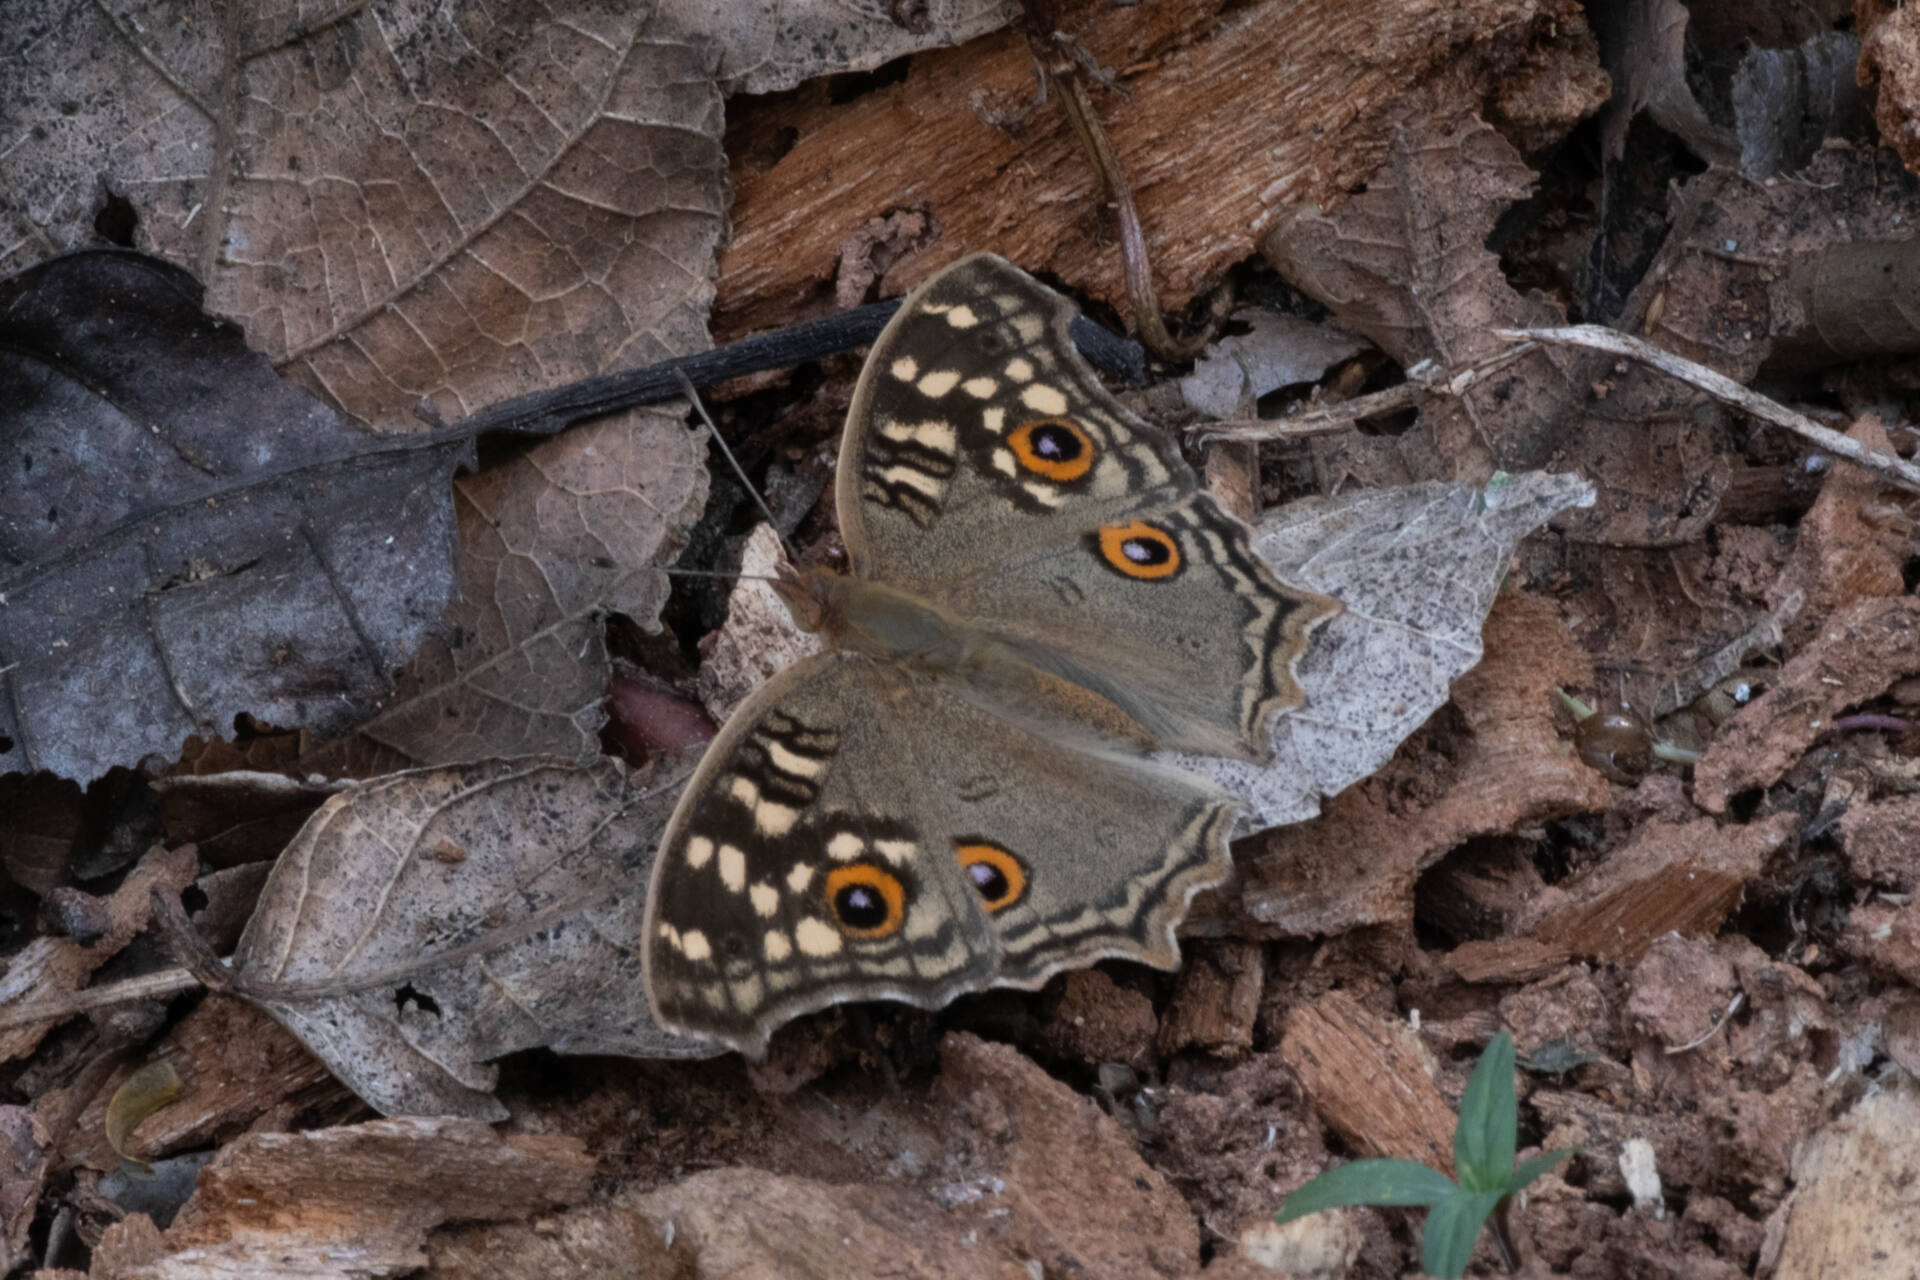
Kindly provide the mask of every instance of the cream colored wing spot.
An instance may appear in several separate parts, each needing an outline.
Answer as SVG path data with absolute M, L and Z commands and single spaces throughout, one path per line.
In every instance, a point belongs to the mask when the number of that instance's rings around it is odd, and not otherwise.
M 913 382 L 918 376 L 918 364 L 912 356 L 901 356 L 891 364 L 889 371 L 892 377 L 903 382 Z
M 796 824 L 800 813 L 798 809 L 769 800 L 763 800 L 753 809 L 753 819 L 756 833 L 771 838 L 785 837 Z
M 989 433 L 996 435 L 1002 435 L 1005 429 L 1005 410 L 996 406 L 983 410 L 982 417 L 982 424 Z
M 1018 382 L 1028 382 L 1034 377 L 1034 369 L 1030 361 L 1023 357 L 1015 357 L 1004 366 L 1004 371 L 1009 379 Z
M 776 740 L 762 738 L 762 743 L 773 766 L 782 772 L 803 779 L 811 779 L 823 773 L 827 767 L 827 761 L 794 753 Z
M 760 795 L 758 786 L 752 779 L 744 775 L 734 775 L 729 787 L 729 794 L 744 807 L 751 809 L 757 805 Z
M 779 892 L 773 885 L 763 882 L 756 882 L 749 890 L 749 898 L 755 913 L 764 918 L 772 918 L 779 908 L 780 896 Z
M 955 451 L 956 437 L 955 429 L 950 423 L 936 419 L 920 423 L 913 423 L 890 419 L 881 426 L 880 433 L 884 438 L 898 442 L 910 442 L 935 453 L 950 455 Z
M 1035 482 L 1027 482 L 1021 486 L 1030 496 L 1047 506 L 1057 508 L 1064 504 L 1064 496 L 1050 486 Z
M 893 466 L 878 472 L 878 478 L 886 484 L 905 485 L 929 497 L 938 497 L 942 495 L 943 485 L 941 480 L 917 469 L 905 466 Z M 816 772 L 819 766 L 815 761 Z
M 715 846 L 712 840 L 703 836 L 693 836 L 686 842 L 685 857 L 688 866 L 695 870 L 702 868 L 713 855 Z
M 760 1005 L 764 994 L 759 976 L 751 975 L 729 984 L 728 989 L 737 1007 L 750 1008 Z
M 1011 451 L 1004 448 L 996 448 L 991 456 L 991 465 L 998 471 L 1011 478 L 1017 477 L 1019 473 L 1018 465 Z
M 792 954 L 792 942 L 784 932 L 777 930 L 768 930 L 763 937 L 763 953 L 768 961 L 777 964 L 786 961 Z
M 658 935 L 676 951 L 684 950 L 679 931 L 671 923 L 661 922 L 658 929 Z
M 999 382 L 991 377 L 980 376 L 968 380 L 962 384 L 962 390 L 974 398 L 984 400 L 992 397 L 998 392 Z
M 1035 383 L 1022 388 L 1021 400 L 1024 405 L 1038 413 L 1049 416 L 1060 416 L 1066 413 L 1069 401 L 1059 389 L 1047 384 Z
M 826 850 L 829 857 L 837 862 L 850 862 L 860 857 L 866 848 L 865 841 L 853 833 L 842 831 L 834 835 L 827 843 Z
M 1045 332 L 1047 322 L 1039 315 L 1032 312 L 1021 312 L 1011 317 L 1011 323 L 1024 344 L 1032 345 L 1040 342 Z
M 915 857 L 918 848 L 913 841 L 880 839 L 873 842 L 873 849 L 892 865 L 898 866 L 910 861 Z
M 696 930 L 690 930 L 681 935 L 678 949 L 689 961 L 702 962 L 709 960 L 712 954 L 709 942 L 703 932 Z
M 736 893 L 742 892 L 746 887 L 745 856 L 743 851 L 731 845 L 723 845 L 719 850 L 717 867 L 719 876 L 722 882 L 729 891 Z
M 971 307 L 965 304 L 960 304 L 952 307 L 946 313 L 946 321 L 951 327 L 962 330 L 974 327 L 978 322 L 978 317 Z
M 796 925 L 795 940 L 802 953 L 816 958 L 831 956 L 838 953 L 844 944 L 838 931 L 824 921 L 816 917 L 805 917 Z
M 801 864 L 795 866 L 788 874 L 786 882 L 790 891 L 797 895 L 805 893 L 812 880 L 814 870 L 810 865 Z
M 925 374 L 916 384 L 916 390 L 924 396 L 934 399 L 945 397 L 960 381 L 960 373 L 952 370 L 939 370 Z

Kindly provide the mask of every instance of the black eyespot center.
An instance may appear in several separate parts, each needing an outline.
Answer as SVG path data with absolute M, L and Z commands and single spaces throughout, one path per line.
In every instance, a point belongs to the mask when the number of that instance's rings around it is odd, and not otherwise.
M 882 895 L 872 886 L 863 884 L 849 884 L 840 889 L 834 900 L 835 912 L 842 923 L 851 928 L 865 930 L 880 929 L 887 921 L 889 909 Z
M 1080 457 L 1084 451 L 1084 446 L 1078 435 L 1061 426 L 1048 424 L 1037 427 L 1030 435 L 1031 445 L 1035 453 L 1053 462 L 1071 462 Z
M 967 872 L 974 886 L 984 899 L 990 903 L 998 902 L 1007 896 L 1011 887 L 1007 877 L 1000 869 L 986 862 L 975 862 L 968 865 Z

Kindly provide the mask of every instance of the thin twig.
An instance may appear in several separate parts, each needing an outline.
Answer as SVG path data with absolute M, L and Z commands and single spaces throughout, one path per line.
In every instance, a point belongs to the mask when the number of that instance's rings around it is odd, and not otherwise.
M 1071 36 L 1053 29 L 1048 5 L 1027 0 L 1027 39 L 1044 79 L 1059 88 L 1058 98 L 1104 191 L 1115 208 L 1129 300 L 1142 343 L 1155 357 L 1172 362 L 1186 361 L 1198 354 L 1212 337 L 1208 332 L 1184 341 L 1174 338 L 1165 325 L 1152 276 L 1146 241 L 1124 169 L 1088 93 L 1080 60 L 1062 53 L 1078 49 Z
M 1293 440 L 1351 430 L 1358 421 L 1415 406 L 1424 397 L 1431 395 L 1458 397 L 1499 370 L 1539 348 L 1530 343 L 1506 349 L 1492 357 L 1456 371 L 1443 382 L 1436 378 L 1412 378 L 1394 387 L 1314 409 L 1287 418 L 1235 420 L 1196 424 L 1190 432 L 1198 440 Z
M 184 968 L 172 968 L 92 988 L 72 992 L 29 1005 L 13 1006 L 0 1011 L 0 1031 L 47 1022 L 56 1022 L 84 1012 L 155 998 L 163 998 L 199 988 L 201 983 Z
M 1496 336 L 1507 339 L 1584 347 L 1636 360 L 1698 389 L 1751 416 L 1801 435 L 1826 451 L 1868 469 L 1889 483 L 1920 494 L 1920 466 L 1872 449 L 1726 377 L 1720 373 L 1627 334 L 1601 326 L 1583 325 L 1558 328 L 1495 331 Z
M 1745 992 L 1736 992 L 1725 1011 L 1719 1015 L 1709 1029 L 1693 1040 L 1682 1045 L 1670 1047 L 1664 1050 L 1665 1055 L 1672 1056 L 1688 1052 L 1697 1048 L 1718 1033 L 1744 1004 Z

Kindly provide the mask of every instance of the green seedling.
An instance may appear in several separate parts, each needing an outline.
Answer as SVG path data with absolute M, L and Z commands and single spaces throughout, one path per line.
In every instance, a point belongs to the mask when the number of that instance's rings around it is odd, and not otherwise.
M 1428 1208 L 1422 1241 L 1422 1269 L 1439 1280 L 1455 1280 L 1463 1276 L 1481 1229 L 1490 1215 L 1495 1215 L 1496 1236 L 1510 1268 L 1515 1264 L 1504 1217 L 1511 1197 L 1571 1154 L 1571 1149 L 1542 1153 L 1515 1167 L 1517 1106 L 1514 1088 L 1515 1048 L 1510 1033 L 1495 1035 L 1480 1058 L 1463 1094 L 1454 1139 L 1454 1160 L 1459 1182 L 1418 1162 L 1395 1159 L 1363 1159 L 1328 1170 L 1288 1195 L 1275 1219 L 1281 1224 L 1326 1209 L 1356 1205 Z

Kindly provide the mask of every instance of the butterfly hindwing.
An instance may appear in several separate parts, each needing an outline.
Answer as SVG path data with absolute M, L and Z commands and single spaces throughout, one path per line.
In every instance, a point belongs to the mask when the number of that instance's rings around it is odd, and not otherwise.
M 654 867 L 646 956 L 647 982 L 662 1026 L 759 1054 L 771 1029 L 798 1014 L 844 1000 L 894 999 L 930 1008 L 991 984 L 1034 988 L 1058 970 L 1114 955 L 1169 968 L 1178 960 L 1173 931 L 1194 892 L 1225 877 L 1233 803 L 1206 782 L 1137 759 L 1061 742 L 1010 725 L 937 683 L 915 682 L 857 655 L 827 655 L 785 671 L 738 710 L 713 745 L 670 822 Z

